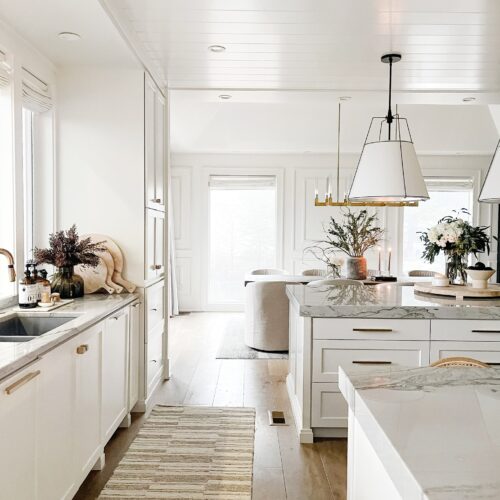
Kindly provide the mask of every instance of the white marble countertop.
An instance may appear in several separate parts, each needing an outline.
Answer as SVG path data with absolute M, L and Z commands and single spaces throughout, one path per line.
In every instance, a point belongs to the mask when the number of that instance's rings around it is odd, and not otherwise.
M 291 303 L 298 308 L 301 316 L 324 318 L 331 318 L 432 319 L 500 319 L 500 300 L 471 299 L 458 301 L 452 298 L 438 297 L 425 294 L 415 293 L 413 286 L 403 286 L 399 284 L 381 284 L 374 286 L 359 286 L 353 285 L 339 286 L 314 287 L 303 285 L 287 285 L 286 290 Z
M 21 312 L 16 311 L 16 314 L 41 317 L 72 317 L 72 320 L 53 330 L 30 341 L 22 342 L 0 342 L 0 380 L 8 376 L 55 347 L 123 307 L 140 298 L 136 292 L 132 294 L 112 295 L 88 295 L 71 303 L 49 312 L 41 311 L 33 312 L 29 310 Z M 7 319 L 13 314 L 13 307 L 0 310 L 0 321 Z
M 422 499 L 435 500 L 500 499 L 500 369 L 460 367 L 446 368 L 422 368 L 410 369 L 396 368 L 378 369 L 370 374 L 347 373 L 339 367 L 339 386 L 351 409 L 398 491 L 405 500 Z

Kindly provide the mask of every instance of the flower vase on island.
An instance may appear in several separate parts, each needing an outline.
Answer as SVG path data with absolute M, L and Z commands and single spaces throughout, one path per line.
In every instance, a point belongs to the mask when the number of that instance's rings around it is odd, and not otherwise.
M 376 214 L 370 215 L 366 210 L 352 211 L 348 209 L 342 213 L 344 219 L 340 222 L 331 217 L 328 225 L 325 229 L 326 239 L 318 241 L 315 245 L 306 248 L 305 252 L 311 253 L 318 259 L 326 263 L 331 276 L 338 277 L 340 269 L 343 264 L 343 259 L 337 256 L 337 252 L 342 252 L 347 256 L 346 265 L 346 278 L 356 280 L 365 280 L 367 276 L 367 262 L 365 256 L 366 251 L 378 245 L 384 233 L 383 229 L 378 226 L 378 220 Z
M 469 256 L 473 255 L 477 259 L 479 254 L 490 253 L 490 239 L 487 233 L 489 226 L 474 226 L 458 215 L 470 215 L 467 210 L 462 209 L 454 216 L 447 216 L 439 220 L 437 225 L 430 228 L 425 232 L 420 232 L 420 239 L 424 245 L 424 250 L 422 256 L 425 260 L 432 264 L 437 256 L 442 252 L 446 259 L 446 275 L 450 284 L 461 285 L 467 285 L 467 267 Z

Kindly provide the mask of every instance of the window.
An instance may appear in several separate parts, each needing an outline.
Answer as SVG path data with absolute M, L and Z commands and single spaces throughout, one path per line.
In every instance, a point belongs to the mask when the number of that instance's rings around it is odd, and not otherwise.
M 472 214 L 473 204 L 473 178 L 445 177 L 429 177 L 425 179 L 430 197 L 428 201 L 420 203 L 419 208 L 405 208 L 403 218 L 403 272 L 406 273 L 411 270 L 426 269 L 443 272 L 445 268 L 445 260 L 442 254 L 437 257 L 433 264 L 423 261 L 422 256 L 423 246 L 420 241 L 418 232 L 426 230 L 436 224 L 442 217 L 453 214 L 453 210 L 466 209 Z
M 276 178 L 272 176 L 210 176 L 209 203 L 210 214 L 209 245 L 208 303 L 212 305 L 223 304 L 242 304 L 244 300 L 244 289 L 243 282 L 245 274 L 255 268 L 275 267 L 277 258 L 277 219 Z
M 25 261 L 32 259 L 32 250 L 34 246 L 34 187 L 35 183 L 34 174 L 33 141 L 33 127 L 34 121 L 33 112 L 23 107 L 23 184 L 24 206 L 24 245 Z

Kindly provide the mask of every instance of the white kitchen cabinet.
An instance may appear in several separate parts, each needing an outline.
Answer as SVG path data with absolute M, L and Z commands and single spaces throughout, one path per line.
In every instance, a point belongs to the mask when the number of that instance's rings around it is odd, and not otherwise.
M 165 101 L 161 93 L 155 84 L 148 75 L 145 75 L 144 111 L 145 129 L 145 164 L 146 186 L 146 207 L 161 210 L 165 210 L 165 179 L 166 157 L 165 153 L 166 149 L 165 124 Z
M 76 477 L 83 479 L 93 467 L 102 452 L 103 446 L 101 436 L 101 344 L 104 332 L 104 322 L 101 322 L 70 341 L 71 353 L 75 363 L 75 370 L 76 380 L 74 412 L 75 416 L 74 437 L 75 446 L 73 455 Z
M 160 211 L 148 209 L 146 211 L 146 245 L 145 280 L 150 281 L 154 280 L 164 275 L 165 271 L 165 238 L 166 234 L 165 227 L 165 213 Z
M 38 388 L 41 372 L 41 362 L 34 362 L 0 384 L 0 499 L 7 500 L 32 500 L 36 498 L 37 485 L 36 468 L 36 446 L 38 427 Z
M 110 316 L 105 322 L 105 327 L 102 339 L 102 433 L 104 442 L 107 442 L 128 413 L 128 370 L 129 362 L 128 358 L 129 352 L 129 308 L 125 308 Z
M 500 343 L 493 343 L 489 341 L 479 342 L 447 341 L 436 341 L 431 343 L 431 352 L 430 357 L 431 363 L 444 358 L 453 357 L 469 357 L 493 365 L 500 365 Z
M 37 473 L 38 481 L 37 490 L 37 500 L 50 500 L 67 498 L 75 484 L 75 477 L 74 464 L 71 459 L 76 438 L 74 431 L 76 384 L 76 360 L 73 354 L 73 347 L 71 342 L 67 342 L 56 349 L 44 355 L 40 363 L 39 392 L 39 398 L 37 444 Z
M 128 409 L 130 412 L 139 399 L 139 380 L 140 358 L 140 347 L 141 307 L 142 303 L 138 301 L 131 305 L 130 310 L 129 346 L 129 386 Z

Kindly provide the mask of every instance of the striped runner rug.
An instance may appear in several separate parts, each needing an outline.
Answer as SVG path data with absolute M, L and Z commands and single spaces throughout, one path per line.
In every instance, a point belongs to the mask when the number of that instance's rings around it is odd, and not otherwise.
M 100 500 L 123 499 L 163 499 L 190 500 L 203 499 L 232 500 L 251 499 L 252 483 L 255 422 L 255 410 L 251 408 L 169 406 L 156 406 L 132 443 L 99 496 Z

